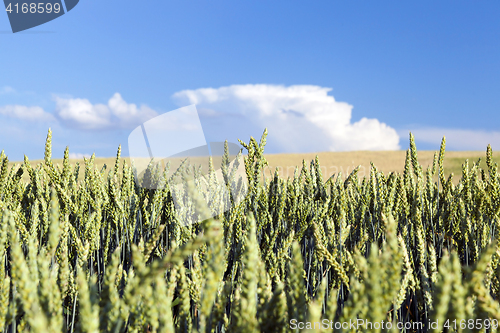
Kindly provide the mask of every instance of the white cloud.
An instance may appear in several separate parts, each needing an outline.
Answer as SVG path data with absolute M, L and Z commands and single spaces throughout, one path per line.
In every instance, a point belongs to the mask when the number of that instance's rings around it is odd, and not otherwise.
M 259 139 L 263 129 L 267 127 L 269 131 L 268 144 L 268 152 L 306 152 L 329 151 L 370 150 L 399 150 L 399 137 L 396 130 L 377 120 L 364 118 L 355 123 L 351 123 L 352 106 L 346 103 L 337 101 L 327 93 L 333 89 L 309 85 L 282 86 L 278 85 L 256 84 L 258 85 L 235 85 L 218 88 L 207 88 L 180 91 L 174 94 L 173 98 L 179 105 L 196 104 L 209 141 L 219 141 L 227 139 L 233 142 L 238 138 L 248 141 L 250 134 Z
M 115 93 L 109 100 L 107 105 L 103 104 L 92 104 L 88 99 L 67 99 L 59 97 L 55 97 L 56 103 L 56 113 L 61 121 L 66 124 L 80 129 L 87 130 L 107 129 L 116 128 L 132 128 L 158 115 L 155 111 L 144 105 L 139 107 L 135 104 L 128 104 L 119 93 Z
M 500 149 L 500 132 L 494 131 L 474 130 L 439 128 L 419 128 L 411 130 L 411 131 L 415 137 L 415 141 L 437 145 L 438 147 L 441 142 L 442 136 L 446 137 L 446 148 L 452 150 L 475 150 L 473 151 L 481 150 L 485 150 L 488 144 L 491 144 L 493 150 Z M 408 134 L 410 131 L 406 131 Z
M 20 105 L 8 105 L 6 106 L 0 106 L 0 114 L 8 117 L 15 118 L 22 120 L 33 121 L 50 121 L 54 120 L 53 115 L 44 111 L 43 108 L 36 106 L 31 107 Z
M 69 159 L 83 159 L 84 157 L 89 158 L 92 156 L 90 154 L 74 153 L 69 153 Z
M 0 95 L 7 94 L 15 93 L 16 91 L 16 90 L 9 86 L 5 86 L 1 88 L 0 89 Z

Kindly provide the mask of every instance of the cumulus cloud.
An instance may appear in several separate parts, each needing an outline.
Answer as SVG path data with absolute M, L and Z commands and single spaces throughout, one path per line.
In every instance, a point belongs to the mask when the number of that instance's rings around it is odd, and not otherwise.
M 396 130 L 376 119 L 363 118 L 356 122 L 352 122 L 352 106 L 344 102 L 339 102 L 327 94 L 333 89 L 311 85 L 299 85 L 289 86 L 258 84 L 256 85 L 235 85 L 218 88 L 207 88 L 180 91 L 174 94 L 173 98 L 179 105 L 196 104 L 203 124 L 206 136 L 210 141 L 235 140 L 239 138 L 247 141 L 250 135 L 260 137 L 263 129 L 267 127 L 269 131 L 267 152 L 302 152 L 368 150 L 399 150 L 399 137 Z
M 56 113 L 61 122 L 72 127 L 85 130 L 116 129 L 123 129 L 132 128 L 158 115 L 155 111 L 145 105 L 139 107 L 135 104 L 130 104 L 125 101 L 119 93 L 115 93 L 109 100 L 107 104 L 92 104 L 89 100 L 76 98 L 72 99 L 67 99 L 59 97 L 55 97 L 56 105 Z
M 417 142 L 421 142 L 431 144 L 438 146 L 441 142 L 442 136 L 446 137 L 446 148 L 452 150 L 485 150 L 488 144 L 491 144 L 493 149 L 500 149 L 500 132 L 496 131 L 473 130 L 442 128 L 432 128 L 422 128 L 412 129 L 411 131 L 414 135 Z M 406 130 L 406 134 L 410 132 Z
M 20 105 L 8 105 L 6 106 L 0 106 L 0 114 L 6 116 L 23 120 L 35 122 L 36 121 L 50 121 L 54 120 L 53 115 L 44 111 L 43 108 L 36 106 L 31 107 Z

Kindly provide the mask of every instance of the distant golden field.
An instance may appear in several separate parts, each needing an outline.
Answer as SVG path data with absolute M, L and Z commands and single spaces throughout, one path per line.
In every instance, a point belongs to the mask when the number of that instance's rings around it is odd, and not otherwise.
M 287 177 L 293 177 L 294 170 L 294 166 L 301 165 L 303 160 L 309 162 L 318 155 L 323 175 L 325 179 L 333 175 L 337 175 L 341 172 L 343 176 L 348 175 L 356 166 L 360 165 L 360 169 L 358 174 L 361 180 L 365 176 L 369 176 L 371 166 L 370 161 L 374 164 L 377 169 L 385 174 L 392 172 L 402 173 L 404 169 L 406 151 L 358 151 L 354 152 L 331 152 L 300 154 L 281 154 L 265 155 L 270 166 L 269 170 L 274 172 L 277 168 L 282 176 Z M 455 151 L 445 152 L 444 166 L 446 177 L 452 172 L 454 175 L 454 183 L 457 184 L 462 172 L 462 164 L 468 159 L 470 167 L 481 158 L 480 167 L 485 167 L 486 148 L 484 152 L 476 151 Z M 424 169 L 424 174 L 427 167 L 432 164 L 435 151 L 419 151 L 418 154 L 419 161 Z M 500 162 L 500 152 L 494 152 L 493 159 L 496 163 Z
M 404 168 L 405 158 L 406 151 L 358 151 L 354 152 L 328 152 L 312 153 L 290 154 L 266 154 L 265 156 L 270 165 L 266 169 L 266 177 L 272 175 L 277 167 L 281 176 L 285 178 L 293 176 L 295 168 L 301 166 L 304 159 L 308 164 L 318 155 L 323 175 L 325 180 L 332 176 L 336 176 L 341 172 L 343 178 L 350 173 L 356 166 L 360 165 L 360 169 L 358 174 L 361 180 L 364 176 L 369 176 L 370 168 L 370 162 L 373 162 L 377 169 L 385 174 L 392 172 L 402 173 Z M 457 184 L 462 172 L 462 165 L 468 158 L 470 167 L 481 158 L 480 166 L 485 167 L 485 152 L 477 151 L 449 151 L 445 153 L 444 165 L 446 177 L 452 172 L 454 175 L 454 183 Z M 434 151 L 419 151 L 418 154 L 419 161 L 424 169 L 432 163 Z M 95 164 L 99 170 L 106 164 L 108 169 L 114 165 L 115 157 L 104 158 L 96 157 Z M 71 159 L 70 164 L 74 165 L 80 161 L 80 179 L 83 179 L 84 169 L 84 163 L 83 159 L 79 160 Z M 496 163 L 500 162 L 500 152 L 493 152 L 493 159 Z M 62 159 L 53 159 L 54 164 L 62 166 Z M 42 162 L 42 160 L 29 161 L 34 166 Z M 12 162 L 11 165 L 19 165 L 23 162 Z M 129 158 L 122 158 L 122 164 L 124 159 L 130 164 Z M 216 168 L 220 158 L 214 161 Z M 28 180 L 27 174 L 25 174 L 23 179 Z

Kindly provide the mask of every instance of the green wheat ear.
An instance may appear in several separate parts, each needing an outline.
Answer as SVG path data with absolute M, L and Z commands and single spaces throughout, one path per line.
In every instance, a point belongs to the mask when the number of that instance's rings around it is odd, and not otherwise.
M 289 320 L 295 319 L 303 322 L 308 318 L 307 307 L 307 301 L 305 291 L 304 279 L 306 278 L 303 266 L 303 261 L 299 245 L 295 242 L 291 245 L 292 255 L 288 262 L 286 286 L 287 302 Z
M 260 260 L 259 256 L 257 239 L 256 234 L 256 221 L 251 213 L 247 218 L 249 226 L 242 261 L 243 274 L 241 284 L 241 290 L 239 287 L 236 292 L 235 303 L 229 328 L 231 332 L 254 332 L 258 331 L 257 310 L 256 294 L 257 294 L 257 268 Z
M 52 149 L 52 132 L 50 128 L 49 128 L 46 140 L 45 149 L 44 160 L 48 167 L 50 163 L 51 165 Z
M 441 186 L 445 186 L 444 166 L 443 165 L 444 158 L 445 152 L 446 143 L 446 139 L 443 135 L 442 141 L 440 146 L 438 162 L 439 172 L 439 178 Z
M 8 234 L 7 226 L 8 226 L 7 214 L 1 214 L 2 221 L 0 225 L 0 290 L 0 331 L 3 331 L 7 325 L 6 315 L 7 315 L 9 307 L 10 283 L 10 278 L 7 274 L 4 263 L 7 254 L 6 251 L 6 246 Z
M 441 260 L 439 267 L 439 274 L 438 281 L 434 293 L 435 305 L 431 317 L 433 321 L 439 324 L 433 331 L 434 333 L 442 332 L 444 323 L 451 318 L 446 318 L 450 306 L 452 286 L 454 275 L 453 269 L 449 253 L 445 253 Z

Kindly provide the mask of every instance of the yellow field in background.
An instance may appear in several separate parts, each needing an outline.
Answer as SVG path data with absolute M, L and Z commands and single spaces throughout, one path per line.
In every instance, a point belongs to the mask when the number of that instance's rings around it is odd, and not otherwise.
M 281 176 L 285 178 L 293 177 L 294 171 L 296 167 L 301 168 L 303 159 L 308 163 L 318 155 L 323 175 L 325 180 L 333 175 L 337 176 L 341 172 L 343 177 L 350 173 L 356 166 L 360 165 L 359 177 L 369 176 L 370 168 L 370 162 L 373 162 L 377 169 L 387 175 L 390 172 L 395 172 L 402 173 L 404 168 L 405 158 L 406 151 L 359 151 L 355 152 L 330 152 L 314 153 L 292 154 L 269 154 L 265 155 L 270 167 L 266 167 L 266 177 L 271 176 L 277 168 Z M 470 167 L 481 157 L 481 166 L 485 168 L 485 161 L 486 153 L 478 151 L 450 151 L 445 153 L 444 165 L 446 177 L 451 173 L 454 173 L 454 183 L 457 184 L 462 172 L 462 165 L 468 158 Z M 419 161 L 425 170 L 432 163 L 434 151 L 419 151 L 418 154 Z M 100 170 L 106 165 L 108 170 L 114 166 L 115 157 L 109 158 L 95 158 L 95 166 Z M 75 165 L 78 161 L 80 164 L 80 181 L 83 177 L 85 168 L 83 159 L 79 160 L 70 160 L 70 164 Z M 500 152 L 494 152 L 493 157 L 494 161 L 500 163 Z M 42 160 L 29 161 L 33 167 L 42 162 Z M 53 159 L 55 165 L 59 164 L 62 168 L 62 159 Z M 220 157 L 214 163 L 217 169 L 220 164 Z M 12 162 L 11 165 L 18 165 L 23 162 Z M 29 179 L 27 173 L 23 177 L 26 181 Z M 124 158 L 127 162 L 130 166 L 130 159 Z
M 302 166 L 302 159 L 309 163 L 318 155 L 321 168 L 325 180 L 333 175 L 337 175 L 341 172 L 344 177 L 348 175 L 356 166 L 360 165 L 360 169 L 358 174 L 361 180 L 365 176 L 369 176 L 371 166 L 370 161 L 374 164 L 377 169 L 385 174 L 392 172 L 403 173 L 406 155 L 406 151 L 359 151 L 357 152 L 331 152 L 300 154 L 278 154 L 265 156 L 270 166 L 268 173 L 273 172 L 278 168 L 280 175 L 286 178 L 293 177 L 295 166 Z M 481 159 L 480 167 L 486 168 L 486 152 L 470 151 L 451 151 L 445 153 L 444 166 L 446 177 L 452 172 L 454 175 L 454 183 L 457 183 L 462 173 L 462 165 L 468 158 L 470 168 L 473 162 L 477 162 L 480 157 Z M 418 159 L 424 170 L 424 174 L 428 166 L 432 164 L 435 151 L 418 151 Z M 493 156 L 494 161 L 500 163 L 500 152 L 494 153 Z

